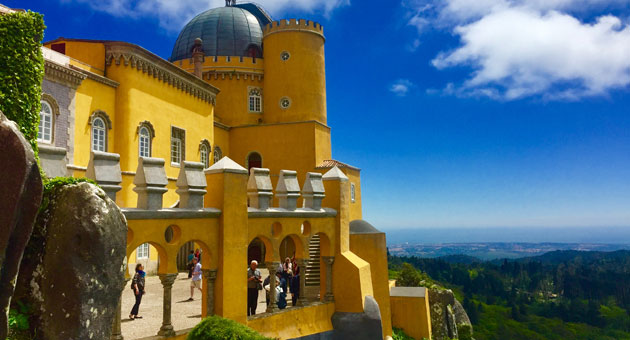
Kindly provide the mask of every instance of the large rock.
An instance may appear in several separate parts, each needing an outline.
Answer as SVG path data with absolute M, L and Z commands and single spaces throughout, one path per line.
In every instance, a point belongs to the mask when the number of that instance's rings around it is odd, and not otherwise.
M 364 313 L 335 312 L 332 317 L 333 333 L 333 340 L 382 340 L 382 323 L 380 309 L 375 299 L 371 296 L 365 296 Z
M 469 318 L 461 304 L 455 297 L 451 290 L 438 288 L 431 288 L 429 291 L 429 299 L 431 318 L 432 337 L 434 340 L 453 339 L 471 339 L 472 333 L 472 325 Z M 460 330 L 464 334 L 460 334 Z
M 15 288 L 15 281 L 24 250 L 30 237 L 42 196 L 42 181 L 32 148 L 21 133 L 15 123 L 9 120 L 0 111 L 0 254 L 0 306 L 3 310 L 0 314 L 0 339 L 6 339 L 8 328 L 8 311 Z
M 125 218 L 117 206 L 100 188 L 88 183 L 60 186 L 43 199 L 48 200 L 48 205 L 38 218 L 36 227 L 21 266 L 16 296 L 27 300 L 34 308 L 34 324 L 39 340 L 68 340 L 109 339 L 120 295 L 124 286 L 125 254 L 127 227 Z

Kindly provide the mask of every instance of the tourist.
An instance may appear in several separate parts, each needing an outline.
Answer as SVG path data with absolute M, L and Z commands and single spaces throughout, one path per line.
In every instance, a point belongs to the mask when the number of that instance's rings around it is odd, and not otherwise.
M 193 259 L 193 263 L 194 267 L 193 268 L 192 279 L 190 289 L 191 293 L 190 298 L 186 301 L 193 301 L 194 291 L 195 289 L 199 289 L 200 292 L 202 292 L 201 287 L 202 274 L 201 265 L 199 262 L 198 258 L 194 257 Z
M 292 263 L 291 258 L 287 257 L 283 265 L 283 270 L 286 274 L 287 273 L 291 270 L 292 270 Z
M 194 254 L 194 255 L 198 260 L 199 264 L 200 263 L 202 262 L 201 257 L 202 253 L 200 249 L 198 248 L 197 248 Z
M 262 284 L 265 290 L 266 298 L 266 306 L 269 306 L 270 295 L 269 290 L 270 292 L 270 276 L 268 275 L 263 282 L 263 284 Z
M 292 306 L 296 306 L 298 298 L 299 298 L 300 282 L 300 275 L 299 270 L 300 268 L 296 266 L 295 268 L 294 266 L 295 272 L 294 270 L 293 275 L 290 282 L 290 291 L 292 295 Z
M 277 280 L 278 285 L 276 287 L 276 302 L 279 309 L 285 309 L 287 305 L 286 297 L 287 295 L 287 284 L 285 279 L 282 273 L 281 272 L 277 272 L 276 274 L 277 278 L 278 282 Z
M 142 264 L 138 263 L 135 269 L 135 274 L 132 280 L 131 288 L 134 292 L 135 298 L 135 303 L 130 313 L 129 317 L 131 320 L 140 319 L 142 318 L 142 316 L 138 316 L 139 308 L 142 298 L 145 293 L 145 279 L 146 273 L 144 272 L 144 268 Z
M 195 258 L 194 251 L 192 250 L 190 250 L 190 254 L 188 256 L 188 277 L 189 279 L 192 278 L 193 268 L 194 270 L 193 258 Z
M 262 286 L 261 272 L 257 269 L 258 263 L 256 260 L 252 260 L 248 269 L 247 273 L 248 281 L 247 286 L 248 290 L 247 311 L 248 316 L 256 314 L 256 309 L 258 301 L 258 291 Z

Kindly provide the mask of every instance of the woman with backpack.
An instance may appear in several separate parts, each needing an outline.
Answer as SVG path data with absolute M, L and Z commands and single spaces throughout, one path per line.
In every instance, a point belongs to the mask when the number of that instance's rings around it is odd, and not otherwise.
M 129 317 L 131 320 L 140 319 L 143 317 L 138 315 L 139 308 L 142 298 L 145 293 L 145 278 L 146 274 L 143 269 L 144 269 L 143 264 L 137 263 L 135 270 L 136 272 L 132 280 L 131 288 L 134 292 L 135 298 L 135 303 L 130 313 Z

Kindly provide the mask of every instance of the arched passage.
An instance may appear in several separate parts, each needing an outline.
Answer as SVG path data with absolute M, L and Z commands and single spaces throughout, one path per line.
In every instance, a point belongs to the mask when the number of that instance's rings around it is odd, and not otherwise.
M 252 168 L 256 167 L 257 168 L 262 168 L 262 159 L 261 155 L 257 152 L 251 152 L 247 157 L 247 165 L 248 171 Z

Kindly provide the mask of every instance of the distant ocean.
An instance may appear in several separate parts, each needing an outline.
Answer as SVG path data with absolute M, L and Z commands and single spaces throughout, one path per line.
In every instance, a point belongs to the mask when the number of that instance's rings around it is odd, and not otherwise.
M 446 243 L 489 243 L 494 242 L 507 243 L 512 242 L 535 243 L 581 243 L 604 244 L 630 244 L 630 226 L 626 227 L 506 227 L 454 228 L 450 227 L 434 228 L 382 229 L 387 233 L 387 245 L 407 243 L 433 244 Z

